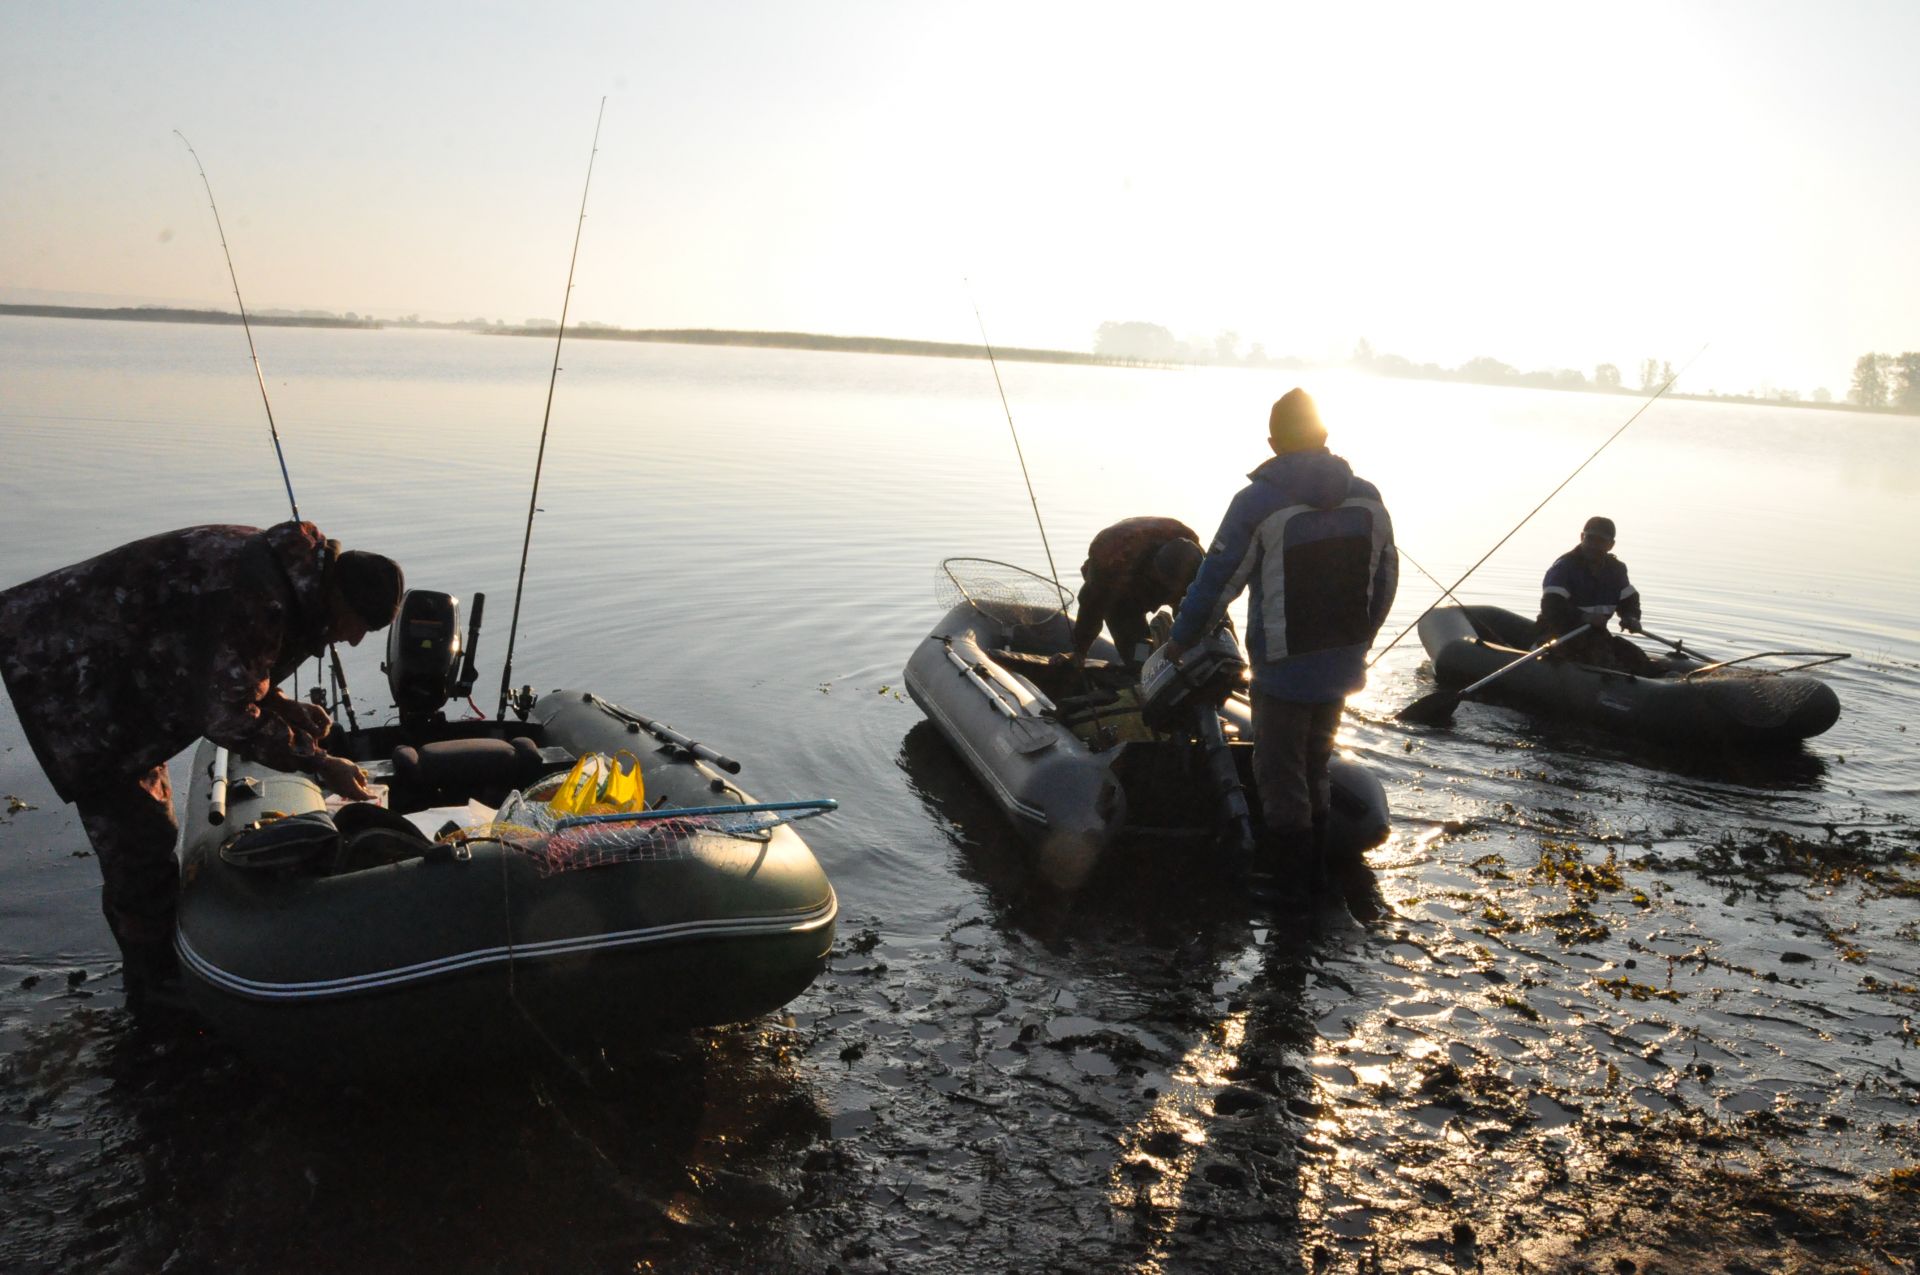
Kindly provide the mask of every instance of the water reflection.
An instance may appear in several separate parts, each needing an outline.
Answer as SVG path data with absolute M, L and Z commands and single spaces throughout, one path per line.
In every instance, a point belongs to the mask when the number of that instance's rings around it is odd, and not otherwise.
M 922 722 L 904 738 L 899 764 L 993 900 L 995 921 L 1030 937 L 1054 959 L 1058 984 L 1083 989 L 1024 1028 L 1014 1043 L 1038 1043 L 1069 1054 L 1074 1070 L 1101 1083 L 1090 1092 L 1082 1081 L 1080 1118 L 1117 1121 L 1118 1151 L 1105 1178 L 1111 1240 L 1135 1270 L 1175 1269 L 1197 1253 L 1228 1261 L 1236 1254 L 1267 1263 L 1302 1244 L 1299 1166 L 1312 1085 L 1297 1061 L 1310 1050 L 1315 1032 L 1301 997 L 1325 926 L 1350 927 L 1344 916 L 1264 919 L 1233 875 L 1215 867 L 1208 845 L 1121 844 L 1080 891 L 1069 896 L 1047 887 L 1015 833 L 930 723 Z
M 901 662 L 926 631 L 930 565 L 959 551 L 1033 564 L 1040 548 L 988 369 L 959 361 L 602 344 L 569 352 L 519 648 L 534 677 L 599 686 L 749 760 L 757 794 L 840 797 L 816 842 L 846 908 L 833 965 L 792 1007 L 792 1019 L 688 1038 L 683 1049 L 468 1096 L 449 1088 L 410 1108 L 351 1091 L 287 1091 L 195 1043 L 157 1059 L 130 1038 L 110 987 L 93 863 L 0 708 L 0 788 L 43 808 L 0 818 L 0 926 L 13 944 L 0 1006 L 0 1269 L 247 1269 L 1020 1268 L 1502 1268 L 1671 1263 L 1729 1243 L 1726 1217 L 1764 1215 L 1779 1225 L 1720 1265 L 1839 1267 L 1873 1234 L 1910 1234 L 1887 1175 L 1917 1158 L 1913 891 L 1920 850 L 1908 720 L 1920 695 L 1920 558 L 1886 553 L 1911 518 L 1894 473 L 1919 472 L 1911 423 L 1663 400 L 1474 577 L 1466 599 L 1532 607 L 1544 568 L 1589 512 L 1613 515 L 1655 629 L 1722 653 L 1796 644 L 1861 652 L 1832 673 L 1843 718 L 1803 753 L 1759 763 L 1659 754 L 1474 705 L 1446 732 L 1410 732 L 1390 714 L 1428 688 L 1412 638 L 1382 659 L 1341 734 L 1389 787 L 1397 835 L 1370 857 L 1393 915 L 1374 926 L 1281 927 L 1257 916 L 1190 857 L 1138 855 L 1071 900 L 1038 886 L 1018 838 L 897 688 Z M 226 329 L 0 320 L 9 465 L 0 468 L 0 585 L 171 524 L 273 520 L 285 507 L 250 372 Z M 510 597 L 550 346 L 456 333 L 263 333 L 301 505 L 337 534 L 401 550 L 419 581 Z M 1003 365 L 1053 547 L 1063 560 L 1118 516 L 1163 512 L 1208 532 L 1254 462 L 1273 379 L 1247 370 L 1123 371 Z M 1403 544 L 1450 582 L 1625 418 L 1623 398 L 1314 375 L 1337 447 L 1384 490 Z M 1388 631 L 1408 625 L 1433 594 L 1406 583 Z M 383 685 L 366 650 L 349 674 L 369 698 Z

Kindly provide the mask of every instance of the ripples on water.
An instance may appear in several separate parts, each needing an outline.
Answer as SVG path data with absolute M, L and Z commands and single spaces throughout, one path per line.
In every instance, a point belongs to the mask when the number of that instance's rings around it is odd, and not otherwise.
M 1915 1153 L 1916 789 L 1906 726 L 1920 697 L 1920 568 L 1899 552 L 1919 472 L 1910 421 L 1677 402 L 1659 404 L 1473 578 L 1470 598 L 1530 608 L 1542 570 L 1590 512 L 1613 515 L 1654 630 L 1724 653 L 1794 645 L 1857 652 L 1829 672 L 1846 708 L 1838 727 L 1793 757 L 1741 764 L 1649 752 L 1473 705 L 1443 734 L 1401 728 L 1391 711 L 1430 687 L 1412 636 L 1383 658 L 1342 735 L 1388 782 L 1397 829 L 1373 859 L 1390 918 L 1276 926 L 1201 867 L 1137 852 L 1073 901 L 1040 889 L 1005 826 L 900 690 L 899 669 L 934 617 L 931 575 L 941 556 L 973 553 L 1045 567 L 1005 420 L 984 363 L 579 342 L 564 352 L 514 680 L 592 686 L 739 756 L 758 796 L 836 795 L 843 812 L 806 830 L 845 903 L 835 966 L 781 1018 L 663 1043 L 658 1055 L 427 1098 L 299 1091 L 250 1072 L 210 1040 L 151 1040 L 126 1025 L 85 841 L 1 711 L 1 811 L 0 1268 L 583 1269 L 784 1263 L 844 1269 L 1245 1265 L 1558 1266 L 1579 1234 L 1640 1263 L 1737 1232 L 1754 1252 L 1875 1261 L 1913 1231 L 1882 1226 Z M 461 333 L 265 330 L 257 335 L 302 512 L 351 544 L 394 551 L 417 586 L 490 594 L 480 701 L 497 685 L 551 346 Z M 171 525 L 282 518 L 284 500 L 239 334 L 225 328 L 0 320 L 0 585 Z M 1206 533 L 1260 451 L 1265 406 L 1291 379 L 1236 371 L 1157 372 L 1002 366 L 1057 565 L 1071 587 L 1091 532 L 1128 513 L 1172 513 Z M 1627 416 L 1631 400 L 1309 374 L 1340 451 L 1383 488 L 1409 554 L 1451 582 Z M 1388 634 L 1409 625 L 1436 590 L 1409 565 Z M 359 699 L 385 702 L 372 648 L 348 659 Z

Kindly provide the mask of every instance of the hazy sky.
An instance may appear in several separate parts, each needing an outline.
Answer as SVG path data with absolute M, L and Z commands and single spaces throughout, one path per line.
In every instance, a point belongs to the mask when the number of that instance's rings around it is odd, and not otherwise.
M 1920 348 L 1919 3 L 1386 5 L 599 3 L 60 4 L 5 0 L 0 11 L 0 300 L 36 292 L 230 306 L 231 295 L 199 179 L 173 128 L 191 137 L 211 176 L 248 306 L 515 319 L 558 316 L 597 102 L 608 98 L 571 318 L 638 326 L 712 326 L 973 340 L 968 278 L 996 343 L 1086 349 L 1100 321 L 1143 319 L 1195 338 L 1230 329 L 1271 352 L 1323 356 L 1366 336 L 1376 348 L 1451 365 L 1484 353 L 1526 369 L 1617 362 L 1632 383 L 1641 357 L 1683 360 L 1712 343 L 1681 389 L 1845 388 L 1858 353 Z

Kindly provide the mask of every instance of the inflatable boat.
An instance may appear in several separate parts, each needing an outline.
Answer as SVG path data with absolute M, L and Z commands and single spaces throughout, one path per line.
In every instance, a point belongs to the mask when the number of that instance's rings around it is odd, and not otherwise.
M 189 1001 L 217 1032 L 271 1065 L 297 1070 L 404 1073 L 555 1051 L 576 1058 L 666 1031 L 747 1019 L 782 1006 L 812 982 L 833 944 L 838 899 L 791 820 L 834 803 L 758 803 L 732 781 L 739 762 L 589 691 L 516 692 L 499 719 L 447 720 L 442 705 L 469 692 L 481 597 L 476 597 L 463 671 L 456 599 L 411 590 L 393 626 L 387 666 L 400 716 L 390 725 L 335 725 L 325 746 L 360 763 L 383 801 L 340 804 L 308 777 L 247 762 L 204 740 L 195 757 L 182 837 L 183 885 L 176 939 Z M 502 803 L 535 803 L 585 757 L 627 754 L 638 764 L 621 771 L 641 797 L 627 815 L 580 815 L 535 829 L 498 821 Z
M 1774 671 L 1670 653 L 1654 657 L 1654 675 L 1640 676 L 1548 656 L 1522 664 L 1489 684 L 1475 696 L 1549 717 L 1584 722 L 1658 744 L 1723 748 L 1787 747 L 1828 730 L 1837 719 L 1841 706 L 1830 685 L 1801 671 L 1810 664 Z M 1417 630 L 1441 687 L 1464 687 L 1518 659 L 1531 648 L 1534 620 L 1492 605 L 1437 608 L 1420 620 Z M 1841 657 L 1825 653 L 1778 653 L 1782 655 L 1821 655 L 1817 663 Z
M 1213 842 L 1216 855 L 1229 863 L 1245 854 L 1263 830 L 1252 792 L 1250 712 L 1244 700 L 1216 684 L 1217 699 L 1189 719 L 1177 708 L 1160 712 L 1105 639 L 1095 645 L 1084 676 L 1055 659 L 1072 649 L 1072 625 L 1050 582 L 1005 564 L 983 563 L 1005 581 L 1013 572 L 1027 578 L 1023 596 L 956 585 L 946 597 L 959 597 L 909 658 L 903 678 L 910 695 L 1035 852 L 1042 875 L 1059 888 L 1077 888 L 1119 840 Z M 1381 783 L 1355 759 L 1337 754 L 1329 768 L 1333 791 L 1327 845 L 1332 859 L 1357 858 L 1389 835 L 1387 803 Z M 1199 671 L 1191 688 L 1209 700 L 1203 681 L 1245 673 L 1235 644 L 1224 638 L 1212 663 L 1197 650 L 1180 668 Z M 983 559 L 943 563 L 943 569 L 966 581 Z

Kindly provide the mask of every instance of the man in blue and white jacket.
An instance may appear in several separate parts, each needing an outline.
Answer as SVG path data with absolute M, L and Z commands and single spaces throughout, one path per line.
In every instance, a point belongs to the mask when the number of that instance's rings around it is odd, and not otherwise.
M 1641 597 L 1630 581 L 1625 564 L 1612 554 L 1617 529 L 1610 518 L 1595 515 L 1585 522 L 1578 545 L 1554 560 L 1544 577 L 1541 607 L 1536 624 L 1535 644 L 1562 637 L 1584 625 L 1588 631 L 1562 643 L 1556 657 L 1644 676 L 1658 672 L 1655 662 L 1629 640 L 1606 633 L 1608 621 L 1617 617 L 1622 630 L 1641 632 Z
M 1397 590 L 1398 562 L 1389 515 L 1377 489 L 1326 448 L 1327 434 L 1311 396 L 1297 387 L 1272 405 L 1268 438 L 1275 456 L 1250 474 L 1251 483 L 1235 496 L 1175 619 L 1167 654 L 1176 659 L 1217 624 L 1243 589 L 1251 587 L 1246 642 L 1252 669 L 1256 783 L 1267 833 L 1254 870 L 1316 887 L 1324 874 L 1324 837 L 1329 798 L 1328 765 L 1345 697 L 1365 685 L 1365 655 L 1388 614 Z

